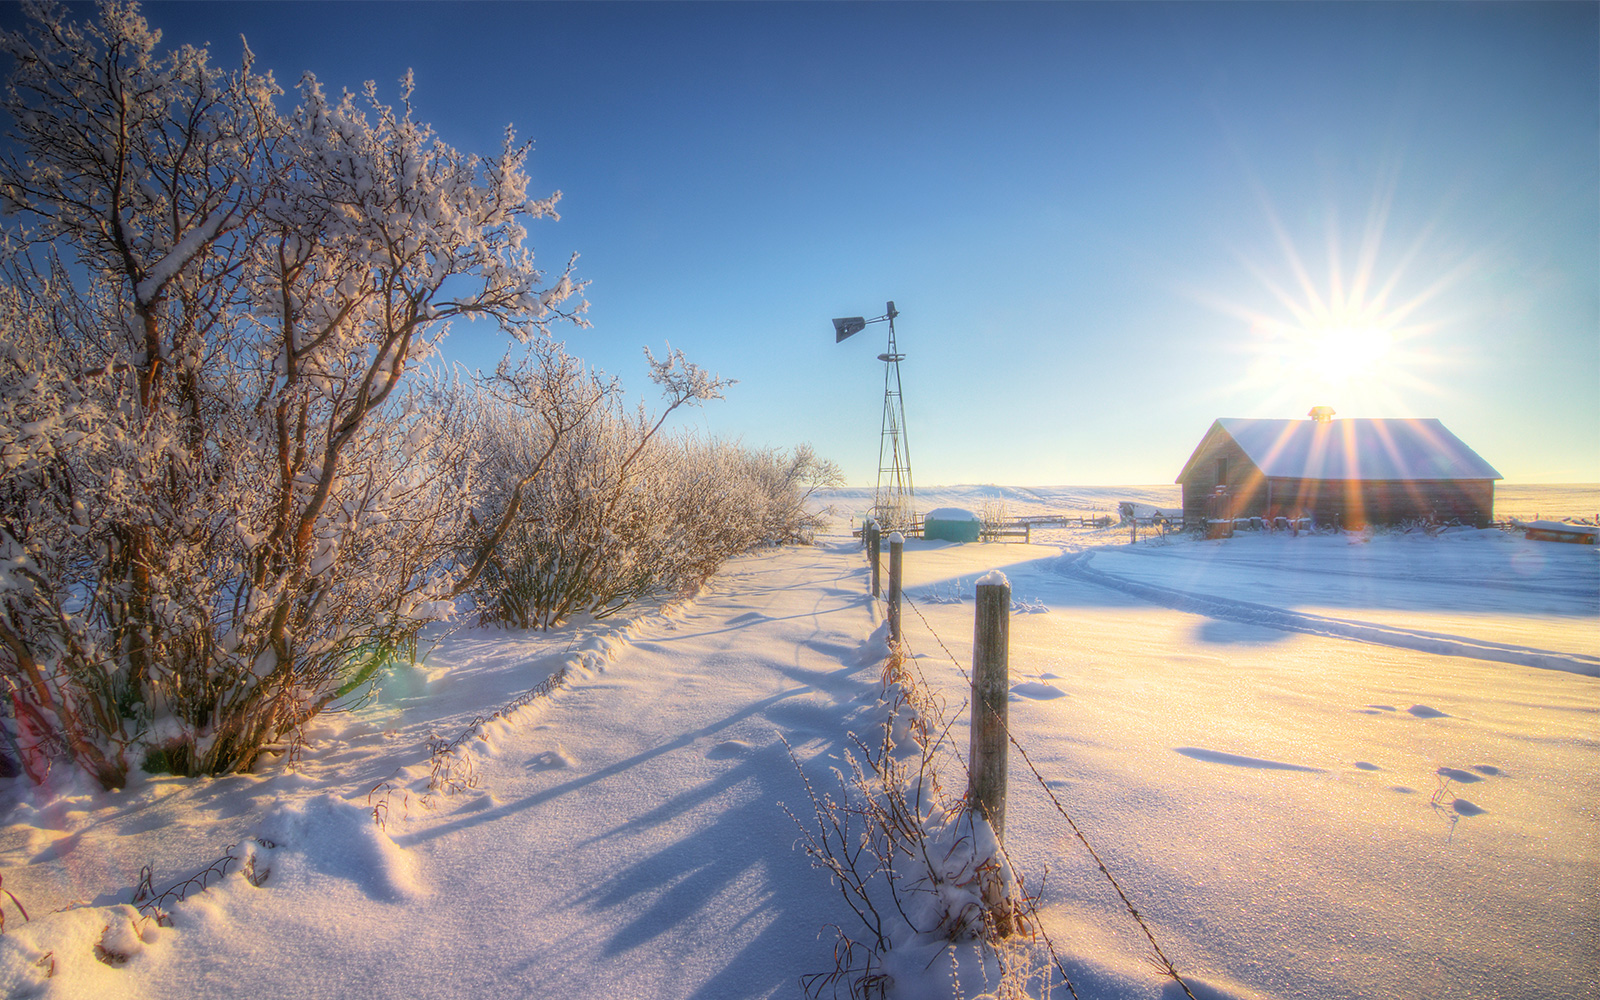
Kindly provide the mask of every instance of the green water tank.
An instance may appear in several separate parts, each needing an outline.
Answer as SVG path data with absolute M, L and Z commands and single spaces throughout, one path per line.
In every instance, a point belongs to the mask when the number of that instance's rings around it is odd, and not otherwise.
M 979 540 L 982 524 L 978 515 L 964 509 L 948 507 L 936 509 L 925 514 L 923 538 L 930 540 L 945 540 L 955 542 L 970 542 Z

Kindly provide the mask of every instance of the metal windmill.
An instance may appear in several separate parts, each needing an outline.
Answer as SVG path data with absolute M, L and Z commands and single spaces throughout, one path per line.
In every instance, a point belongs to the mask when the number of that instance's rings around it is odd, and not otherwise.
M 893 301 L 888 301 L 885 315 L 868 320 L 862 317 L 835 318 L 836 344 L 865 328 L 869 323 L 888 322 L 888 342 L 886 351 L 877 357 L 884 363 L 885 383 L 878 476 L 874 499 L 873 516 L 884 529 L 890 531 L 912 527 L 914 514 L 914 490 L 907 438 L 899 362 L 906 357 L 896 349 L 894 319 L 898 314 Z

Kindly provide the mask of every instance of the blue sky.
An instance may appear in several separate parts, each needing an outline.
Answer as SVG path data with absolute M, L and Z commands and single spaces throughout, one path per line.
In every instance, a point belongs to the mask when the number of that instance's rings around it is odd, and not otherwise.
M 810 441 L 857 485 L 875 480 L 882 390 L 882 325 L 836 346 L 831 317 L 881 314 L 895 300 L 913 469 L 918 483 L 1097 484 L 1170 482 L 1215 417 L 1301 417 L 1312 404 L 1333 405 L 1342 416 L 1438 417 L 1512 482 L 1600 481 L 1600 28 L 1596 4 L 628 4 L 150 3 L 145 12 L 170 41 L 211 42 L 215 59 L 233 61 L 240 33 L 286 86 L 310 69 L 334 89 L 374 79 L 391 99 L 405 70 L 415 70 L 417 113 L 461 149 L 494 151 L 506 122 L 534 141 L 534 193 L 562 190 L 561 221 L 535 226 L 531 242 L 552 270 L 578 251 L 594 329 L 567 335 L 574 353 L 646 390 L 640 346 L 669 344 L 739 385 L 679 425 L 765 447 Z M 489 367 L 505 346 L 492 330 L 458 328 L 450 355 Z

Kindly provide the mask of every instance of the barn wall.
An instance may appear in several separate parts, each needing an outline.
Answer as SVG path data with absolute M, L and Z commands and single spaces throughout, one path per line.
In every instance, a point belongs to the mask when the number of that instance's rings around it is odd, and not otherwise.
M 1239 445 L 1227 433 L 1218 433 L 1202 450 L 1191 466 L 1188 475 L 1182 480 L 1184 520 L 1186 525 L 1202 524 L 1206 517 L 1208 500 L 1218 484 L 1218 461 L 1225 458 L 1227 462 L 1226 483 L 1234 500 L 1235 516 L 1252 516 L 1247 513 L 1237 513 L 1244 507 L 1265 505 L 1266 478 Z
M 1209 501 L 1219 483 L 1218 460 L 1227 459 L 1225 482 L 1230 492 L 1232 517 L 1309 516 L 1320 524 L 1355 528 L 1369 524 L 1391 524 L 1415 520 L 1454 521 L 1486 527 L 1493 521 L 1494 480 L 1418 481 L 1342 481 L 1275 478 L 1269 482 L 1240 446 L 1216 424 L 1194 454 L 1181 478 L 1185 524 L 1192 526 L 1202 524 L 1208 515 Z
M 1493 520 L 1493 480 L 1441 481 L 1340 481 L 1273 479 L 1272 484 L 1272 504 L 1278 514 L 1311 516 L 1318 524 L 1354 528 L 1370 525 L 1392 524 L 1411 520 L 1458 521 L 1486 528 Z M 1239 517 L 1265 513 L 1253 510 L 1239 512 Z

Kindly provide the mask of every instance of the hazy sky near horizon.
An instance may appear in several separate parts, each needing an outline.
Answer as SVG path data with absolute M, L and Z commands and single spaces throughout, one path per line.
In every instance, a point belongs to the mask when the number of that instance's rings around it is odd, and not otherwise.
M 1600 481 L 1600 7 L 1595 4 L 871 4 L 381 3 L 147 3 L 146 14 L 171 42 L 209 43 L 219 64 L 235 64 L 241 35 L 288 91 L 308 69 L 334 90 L 373 80 L 391 101 L 407 68 L 416 72 L 416 113 L 459 149 L 495 152 L 507 122 L 533 141 L 533 194 L 562 190 L 561 221 L 534 225 L 530 241 L 553 272 L 577 251 L 594 328 L 564 334 L 573 352 L 646 393 L 641 347 L 668 344 L 739 384 L 679 425 L 765 447 L 810 441 L 859 485 L 877 476 L 884 325 L 835 345 L 831 317 L 880 315 L 895 300 L 912 464 L 917 483 L 1093 484 L 1170 482 L 1215 417 L 1298 417 L 1322 403 L 1347 416 L 1439 418 L 1512 482 Z M 506 340 L 490 329 L 458 327 L 449 356 L 491 368 Z

